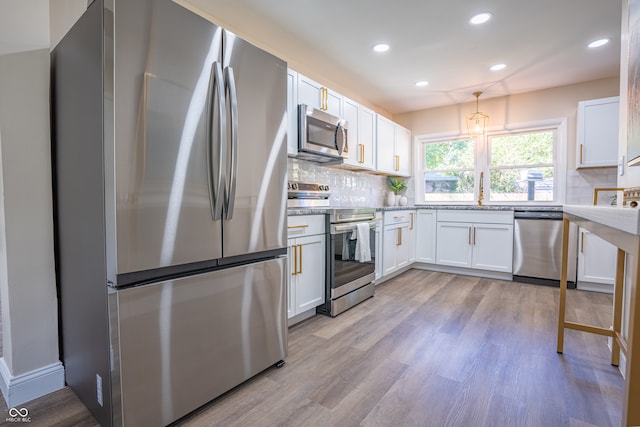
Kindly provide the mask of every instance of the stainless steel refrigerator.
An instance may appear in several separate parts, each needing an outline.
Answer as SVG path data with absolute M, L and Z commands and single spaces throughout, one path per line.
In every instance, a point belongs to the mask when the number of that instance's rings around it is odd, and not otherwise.
M 287 351 L 286 314 L 286 63 L 170 0 L 95 0 L 52 53 L 52 143 L 57 274 L 60 298 L 61 346 L 67 382 L 102 425 L 167 425 L 284 358 Z

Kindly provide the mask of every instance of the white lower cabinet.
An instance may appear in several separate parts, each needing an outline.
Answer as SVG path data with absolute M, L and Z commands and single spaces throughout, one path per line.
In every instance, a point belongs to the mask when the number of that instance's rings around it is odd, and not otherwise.
M 382 277 L 383 261 L 383 237 L 382 239 L 383 231 L 383 217 L 382 212 L 376 212 L 376 226 L 375 239 L 376 237 L 375 246 L 375 279 L 376 281 Z
M 289 217 L 288 230 L 288 263 L 289 267 L 288 282 L 288 319 L 325 303 L 325 272 L 326 240 L 324 226 L 326 218 L 322 215 L 310 215 Z
M 436 222 L 437 218 L 437 210 L 418 210 L 416 222 L 416 231 L 415 238 L 416 242 L 415 247 L 415 259 L 417 262 L 428 263 L 436 263 L 436 232 L 437 226 Z
M 409 265 L 415 258 L 415 211 L 402 210 L 404 211 L 388 211 L 384 213 L 383 239 L 383 246 L 382 277 Z
M 509 273 L 512 273 L 513 239 L 513 215 L 512 211 L 478 212 L 450 211 L 438 211 L 437 216 L 436 264 L 478 269 Z M 473 220 L 466 222 L 458 221 L 465 219 Z
M 579 228 L 579 247 L 577 277 L 577 289 L 594 290 L 608 292 L 612 292 L 615 279 L 616 258 L 617 252 L 616 247 L 606 241 L 584 229 Z M 595 286 L 592 284 L 599 284 L 604 286 Z

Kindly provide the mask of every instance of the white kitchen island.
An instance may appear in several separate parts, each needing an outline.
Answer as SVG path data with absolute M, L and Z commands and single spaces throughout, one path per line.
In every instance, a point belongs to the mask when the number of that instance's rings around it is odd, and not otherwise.
M 612 337 L 612 365 L 619 366 L 620 350 L 626 355 L 625 384 L 622 421 L 624 426 L 640 426 L 640 406 L 635 401 L 640 394 L 640 310 L 638 310 L 638 281 L 640 277 L 640 210 L 633 208 L 624 208 L 601 206 L 564 205 L 562 265 L 559 308 L 557 352 L 562 354 L 564 342 L 564 329 L 572 329 Z M 570 221 L 586 229 L 617 247 L 616 275 L 614 288 L 613 327 L 609 329 L 565 321 L 569 236 L 569 227 Z M 629 287 L 628 316 L 628 333 L 625 340 L 621 331 L 623 306 L 623 292 L 627 254 L 629 262 L 627 266 L 629 279 L 625 285 Z

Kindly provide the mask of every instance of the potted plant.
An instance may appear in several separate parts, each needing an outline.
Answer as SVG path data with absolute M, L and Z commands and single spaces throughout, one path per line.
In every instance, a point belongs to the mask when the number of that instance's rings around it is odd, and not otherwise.
M 404 181 L 396 177 L 389 176 L 387 179 L 387 184 L 391 191 L 388 196 L 387 200 L 387 204 L 391 206 L 392 205 L 396 205 L 400 204 L 401 192 L 407 189 L 407 186 Z

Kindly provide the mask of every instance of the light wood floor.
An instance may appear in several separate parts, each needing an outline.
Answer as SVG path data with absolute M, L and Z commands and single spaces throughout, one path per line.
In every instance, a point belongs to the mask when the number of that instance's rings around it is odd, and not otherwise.
M 181 426 L 535 426 L 620 426 L 623 381 L 617 369 L 610 365 L 606 338 L 567 330 L 564 356 L 555 353 L 558 288 L 415 270 L 410 271 L 377 287 L 375 297 L 335 318 L 317 316 L 291 328 L 289 336 L 289 351 L 284 368 L 269 369 L 177 423 Z M 65 389 L 27 404 L 33 425 L 84 426 L 95 425 L 95 421 L 70 390 Z M 611 295 L 569 290 L 567 319 L 608 327 L 611 321 Z

